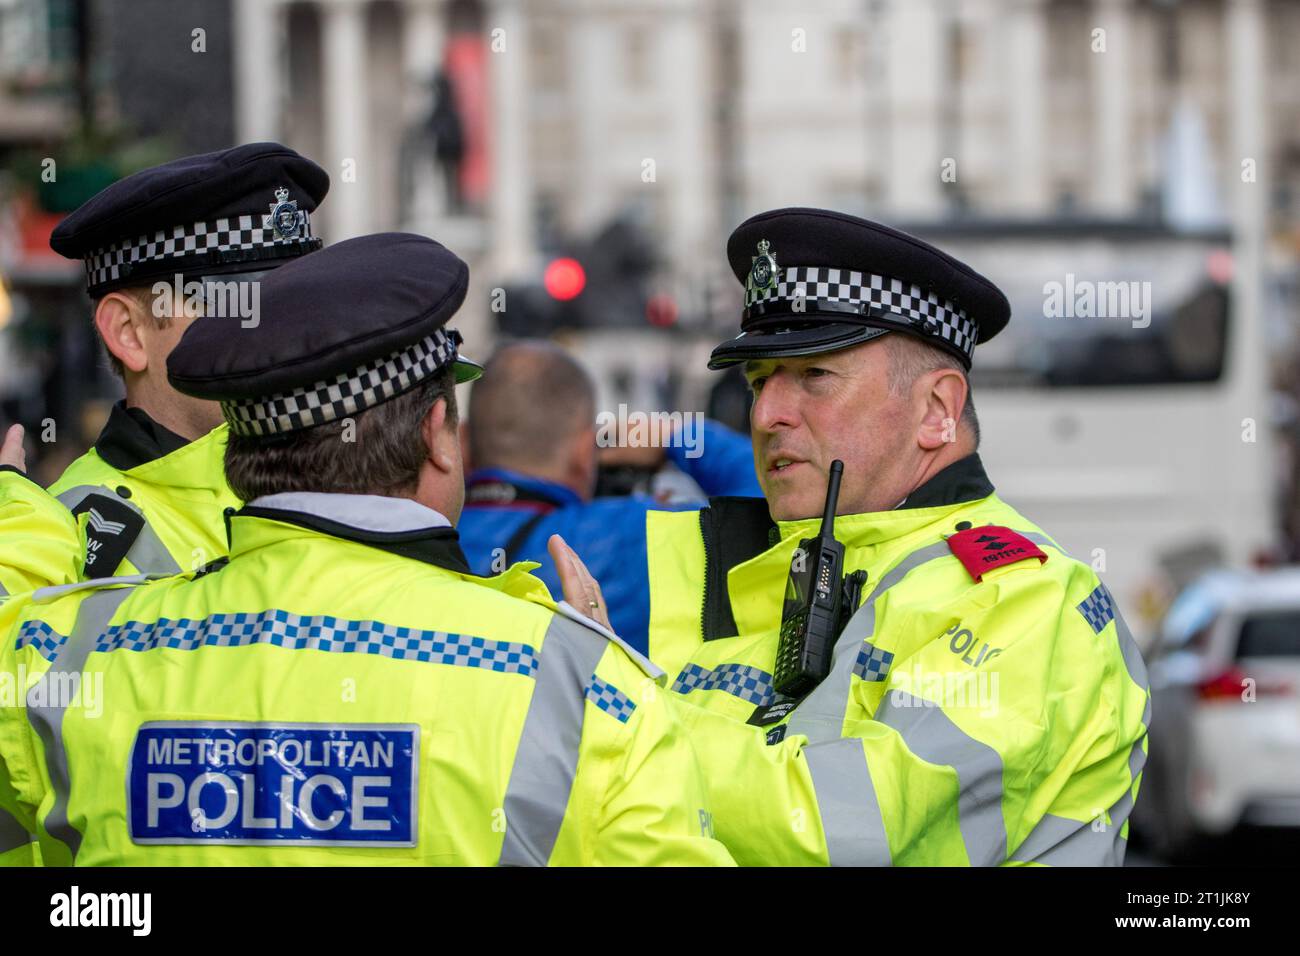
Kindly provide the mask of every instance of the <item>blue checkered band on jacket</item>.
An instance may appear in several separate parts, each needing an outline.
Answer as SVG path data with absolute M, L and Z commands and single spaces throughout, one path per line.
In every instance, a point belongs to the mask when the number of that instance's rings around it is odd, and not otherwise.
M 883 275 L 833 268 L 789 266 L 781 268 L 779 281 L 765 289 L 747 288 L 745 302 L 746 318 L 751 307 L 784 302 L 800 302 L 803 310 L 813 313 L 820 302 L 852 307 L 861 314 L 876 310 L 895 314 L 919 327 L 924 334 L 940 338 L 959 349 L 969 358 L 973 355 L 978 335 L 978 325 L 952 302 L 913 284 Z
M 1098 635 L 1115 616 L 1115 610 L 1113 598 L 1103 584 L 1099 584 L 1084 601 L 1076 607 Z
M 238 253 L 243 251 L 299 248 L 312 238 L 309 213 L 298 209 L 298 229 L 290 235 L 283 235 L 275 229 L 264 214 L 256 213 L 181 225 L 147 235 L 121 241 L 87 255 L 84 260 L 88 289 L 92 290 L 99 286 L 122 278 L 123 266 L 172 260 L 183 266 L 185 258 L 223 253 L 229 256 L 229 261 L 239 261 Z
M 19 650 L 26 646 L 33 646 L 47 661 L 53 661 L 59 649 L 66 640 L 66 636 L 59 634 L 43 621 L 35 620 L 27 620 L 20 628 L 14 647 Z
M 735 663 L 723 664 L 711 670 L 689 662 L 683 669 L 674 683 L 672 690 L 685 695 L 695 690 L 719 690 L 756 705 L 764 705 L 775 701 L 772 675 L 756 667 Z
M 855 663 L 853 672 L 864 681 L 876 682 L 885 681 L 895 655 L 891 652 L 887 651 L 865 642 Z
M 597 676 L 593 675 L 585 694 L 597 707 L 613 716 L 622 723 L 626 723 L 636 708 L 636 704 L 631 700 L 615 686 Z
M 359 368 L 290 392 L 253 399 L 222 401 L 221 406 L 231 431 L 242 436 L 261 436 L 291 432 L 344 419 L 397 396 L 455 361 L 461 336 L 457 331 L 439 329 L 417 343 L 372 361 Z
M 480 637 L 395 626 L 376 621 L 350 620 L 327 615 L 304 616 L 277 609 L 259 612 L 217 613 L 202 619 L 163 619 L 153 622 L 129 622 L 113 625 L 96 640 L 94 652 L 147 651 L 158 649 L 194 650 L 203 647 L 235 647 L 265 644 L 288 649 L 367 654 L 396 659 L 481 668 L 498 672 L 532 676 L 539 664 L 536 650 L 527 644 L 490 640 Z

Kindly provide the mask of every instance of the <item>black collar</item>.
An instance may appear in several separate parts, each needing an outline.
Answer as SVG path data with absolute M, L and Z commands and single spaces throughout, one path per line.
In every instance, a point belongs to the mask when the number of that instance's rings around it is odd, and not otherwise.
M 165 456 L 183 448 L 191 442 L 156 423 L 142 408 L 126 407 L 124 400 L 113 405 L 106 423 L 95 443 L 95 449 L 103 460 L 118 470 L 126 471 Z
M 360 528 L 321 516 L 297 511 L 247 505 L 229 517 L 251 516 L 294 525 L 335 537 L 368 545 L 399 556 L 413 559 L 458 573 L 474 574 L 459 544 L 458 532 L 452 527 L 421 528 L 408 531 L 384 532 Z
M 737 630 L 727 588 L 727 574 L 731 568 L 758 555 L 779 541 L 779 529 L 770 517 L 765 498 L 709 498 L 709 506 L 700 511 L 700 526 L 705 556 L 705 577 L 702 632 L 705 641 L 737 635 Z M 909 495 L 897 508 L 904 509 L 953 505 L 986 497 L 994 490 L 978 455 L 974 453 L 943 469 Z
M 978 454 L 973 453 L 948 466 L 913 491 L 895 510 L 933 507 L 957 504 L 981 499 L 993 493 L 994 487 L 987 475 Z

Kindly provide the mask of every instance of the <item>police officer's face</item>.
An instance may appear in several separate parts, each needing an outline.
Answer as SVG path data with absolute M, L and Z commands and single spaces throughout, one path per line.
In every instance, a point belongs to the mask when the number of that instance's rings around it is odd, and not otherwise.
M 906 397 L 891 395 L 889 384 L 889 353 L 881 338 L 852 348 L 816 356 L 766 359 L 747 362 L 746 377 L 753 392 L 751 421 L 756 470 L 774 520 L 796 520 L 822 514 L 830 464 L 837 458 L 845 463 L 837 512 L 847 514 L 889 509 L 911 489 L 894 490 L 910 463 L 908 449 L 915 449 Z

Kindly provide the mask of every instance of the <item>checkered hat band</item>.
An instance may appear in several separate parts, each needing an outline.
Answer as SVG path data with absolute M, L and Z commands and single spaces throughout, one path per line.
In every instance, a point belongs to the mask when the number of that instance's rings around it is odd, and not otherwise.
M 745 320 L 752 320 L 762 315 L 763 307 L 800 301 L 805 311 L 813 314 L 823 305 L 829 310 L 861 315 L 876 310 L 897 314 L 919 327 L 924 334 L 941 338 L 970 357 L 977 341 L 978 326 L 955 304 L 916 285 L 889 276 L 832 268 L 791 266 L 780 269 L 779 281 L 766 289 L 747 289 L 745 304 Z
M 284 236 L 275 230 L 268 215 L 256 213 L 219 219 L 212 222 L 197 222 L 119 242 L 89 254 L 84 260 L 89 290 L 123 278 L 124 268 L 176 259 L 179 266 L 188 258 L 225 256 L 224 262 L 240 261 L 240 253 L 299 248 L 312 239 L 309 214 L 304 210 L 296 210 L 298 229 L 291 236 Z M 250 259 L 263 257 L 248 255 Z
M 360 368 L 291 392 L 253 399 L 224 401 L 220 404 L 231 431 L 240 436 L 265 436 L 292 432 L 344 419 L 401 394 L 456 360 L 459 334 L 440 329 L 415 344 L 370 362 Z

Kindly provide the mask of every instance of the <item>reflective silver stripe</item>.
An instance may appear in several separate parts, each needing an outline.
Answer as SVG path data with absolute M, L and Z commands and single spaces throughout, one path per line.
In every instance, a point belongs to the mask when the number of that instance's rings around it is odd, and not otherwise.
M 646 675 L 662 685 L 666 683 L 666 672 L 613 631 L 587 616 L 564 600 L 560 600 L 557 606 L 560 612 L 590 629 L 598 632 L 614 643 L 618 644 L 623 650 L 642 670 Z
M 550 858 L 564 819 L 577 768 L 585 712 L 586 688 L 609 642 L 605 638 L 576 622 L 558 614 L 553 616 L 542 645 L 535 685 L 503 802 L 507 827 L 498 864 L 512 866 L 545 866 Z
M 1114 619 L 1122 656 L 1130 678 L 1145 692 L 1149 691 L 1149 681 L 1146 666 L 1132 633 L 1116 605 Z M 1150 699 L 1148 694 L 1147 705 L 1144 712 L 1143 723 L 1149 727 L 1150 715 Z
M 55 798 L 54 804 L 44 822 L 46 832 L 67 845 L 74 860 L 81 844 L 82 834 L 71 826 L 68 817 L 68 803 L 71 785 L 63 726 L 65 714 L 70 701 L 60 699 L 59 688 L 78 687 L 85 664 L 99 635 L 105 630 L 118 607 L 135 589 L 127 587 L 98 592 L 87 598 L 81 606 L 72 632 L 47 671 L 28 692 L 28 720 L 43 744 L 45 759 Z M 37 696 L 44 702 L 38 705 L 31 703 Z
M 840 738 L 849 698 L 853 668 L 864 641 L 875 633 L 875 602 L 914 568 L 933 560 L 952 555 L 946 542 L 942 541 L 910 553 L 886 574 L 846 625 L 835 646 L 830 675 L 796 708 L 789 721 L 789 734 L 806 734 L 811 742 Z
M 125 557 L 140 573 L 157 573 L 169 575 L 180 573 L 181 568 L 148 522 L 147 518 L 139 508 L 118 496 L 106 486 L 76 486 L 59 494 L 57 498 L 70 511 L 77 507 L 85 497 L 93 493 L 101 493 L 109 496 L 144 517 L 144 524 Z
M 859 738 L 841 738 L 804 747 L 802 753 L 808 763 L 816 794 L 817 803 L 823 826 L 831 866 L 891 866 L 892 859 L 880 809 L 861 742 Z
M 1070 557 L 1067 551 L 1048 536 L 1040 532 L 1024 532 L 1014 532 L 1036 544 L 1049 546 L 1055 549 L 1065 556 Z
M 0 808 L 0 853 L 4 853 L 26 845 L 34 841 L 34 836 L 14 817 L 2 808 Z
M 959 728 L 939 706 L 900 690 L 887 691 L 876 712 L 875 719 L 897 730 L 911 753 L 928 763 L 950 766 L 957 772 L 959 789 L 957 805 L 960 827 L 970 863 L 976 866 L 992 866 L 1004 862 L 1007 854 L 1007 834 L 1002 810 L 1003 764 L 1000 754 L 992 747 L 971 737 Z
M 1033 829 L 1010 859 L 1020 862 L 1032 862 L 1054 866 L 1118 866 L 1122 864 L 1125 842 L 1120 835 L 1120 827 L 1108 825 L 1102 830 L 1095 830 L 1092 823 L 1046 814 Z
M 1123 795 L 1110 812 L 1113 827 L 1117 834 L 1132 810 L 1135 799 L 1134 788 L 1147 759 L 1147 754 L 1142 746 L 1150 726 L 1152 714 L 1152 697 L 1145 663 L 1129 628 L 1116 606 L 1115 619 L 1122 655 L 1130 677 L 1143 691 L 1145 696 L 1144 708 L 1142 718 L 1143 736 L 1133 743 L 1129 758 L 1130 784 Z M 1121 847 L 1118 860 L 1122 863 L 1124 853 Z

